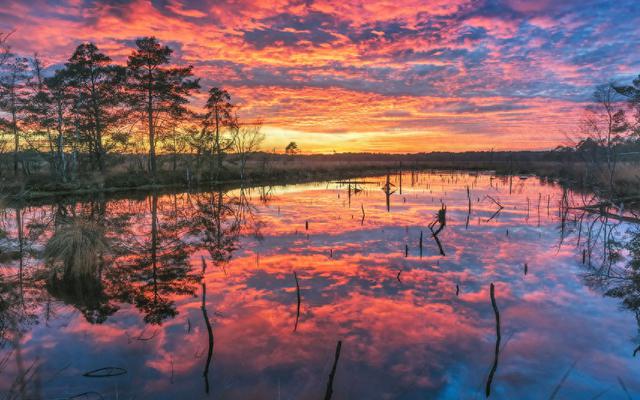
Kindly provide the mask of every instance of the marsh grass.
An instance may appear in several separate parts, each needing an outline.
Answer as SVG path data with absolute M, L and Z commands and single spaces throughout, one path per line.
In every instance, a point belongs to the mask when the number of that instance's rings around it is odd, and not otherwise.
M 555 152 L 480 152 L 458 153 L 384 154 L 369 154 L 297 155 L 293 156 L 258 152 L 250 155 L 246 162 L 246 173 L 242 175 L 237 155 L 229 154 L 225 159 L 217 179 L 213 179 L 206 162 L 194 155 L 178 155 L 175 164 L 173 155 L 159 155 L 158 168 L 161 173 L 154 180 L 144 168 L 144 162 L 140 162 L 140 155 L 109 155 L 107 162 L 109 168 L 103 175 L 90 171 L 80 174 L 70 182 L 62 183 L 52 179 L 44 161 L 40 161 L 40 169 L 21 179 L 0 179 L 3 192 L 15 198 L 36 198 L 57 195 L 72 195 L 129 190 L 146 190 L 152 187 L 205 187 L 215 184 L 230 184 L 240 182 L 283 183 L 319 180 L 356 178 L 369 175 L 434 169 L 443 170 L 491 171 L 499 175 L 515 176 L 533 174 L 549 179 L 558 180 L 573 187 L 603 192 L 609 189 L 609 176 L 603 168 L 573 157 L 567 157 Z M 640 196 L 640 159 L 618 161 L 613 178 L 614 197 Z
M 51 238 L 45 248 L 44 257 L 54 268 L 52 273 L 54 276 L 61 266 L 64 278 L 76 278 L 84 276 L 95 276 L 97 269 L 99 259 L 103 254 L 107 252 L 109 247 L 105 238 L 103 229 L 92 223 L 80 220 L 74 220 L 74 221 L 58 230 Z

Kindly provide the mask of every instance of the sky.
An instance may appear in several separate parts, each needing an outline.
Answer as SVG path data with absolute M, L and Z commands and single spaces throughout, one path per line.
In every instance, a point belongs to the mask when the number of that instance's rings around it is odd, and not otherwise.
M 14 51 L 27 55 L 37 52 L 52 69 L 64 63 L 78 43 L 91 41 L 116 61 L 124 63 L 137 37 L 153 35 L 174 49 L 173 63 L 193 65 L 203 87 L 195 102 L 201 101 L 210 86 L 226 87 L 240 108 L 240 116 L 246 121 L 262 120 L 267 140 L 264 147 L 280 150 L 290 141 L 296 141 L 305 153 L 357 151 L 380 152 L 400 152 L 526 149 L 550 149 L 567 142 L 566 136 L 573 132 L 595 86 L 613 80 L 624 83 L 640 73 L 640 3 L 636 0 L 364 0 L 342 1 L 318 0 L 25 0 L 0 0 L 0 31 L 15 31 L 10 38 Z

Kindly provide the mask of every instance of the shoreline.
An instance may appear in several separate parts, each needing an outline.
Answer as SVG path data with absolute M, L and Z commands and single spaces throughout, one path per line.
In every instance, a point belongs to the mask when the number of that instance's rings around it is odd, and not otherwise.
M 386 159 L 382 157 L 370 160 L 340 160 L 334 159 L 314 160 L 305 155 L 272 163 L 265 167 L 256 160 L 247 166 L 247 179 L 241 179 L 237 166 L 231 162 L 226 164 L 218 181 L 209 180 L 207 171 L 199 171 L 190 175 L 182 165 L 175 169 L 164 169 L 159 174 L 159 182 L 154 184 L 150 176 L 143 170 L 115 172 L 97 179 L 90 174 L 81 177 L 72 183 L 54 183 L 46 174 L 32 175 L 22 181 L 6 178 L 0 185 L 0 197 L 11 203 L 23 203 L 44 202 L 57 199 L 87 198 L 122 193 L 142 193 L 154 191 L 205 190 L 220 187 L 230 187 L 291 184 L 317 181 L 349 179 L 369 175 L 416 171 L 452 171 L 491 172 L 498 176 L 516 176 L 529 175 L 548 180 L 553 180 L 568 188 L 592 192 L 601 197 L 607 197 L 611 200 L 620 200 L 640 203 L 640 165 L 635 162 L 620 163 L 615 178 L 615 193 L 610 197 L 605 189 L 608 185 L 603 173 L 591 171 L 586 163 L 575 161 L 528 160 L 442 160 Z
M 283 185 L 331 180 L 341 180 L 380 174 L 417 171 L 417 172 L 438 171 L 481 173 L 479 172 L 492 173 L 498 176 L 515 176 L 530 175 L 541 179 L 554 180 L 560 184 L 579 189 L 589 189 L 580 185 L 570 176 L 562 176 L 562 174 L 548 174 L 534 168 L 520 168 L 516 171 L 510 171 L 503 165 L 480 165 L 476 163 L 454 166 L 447 163 L 431 163 L 408 165 L 399 164 L 394 166 L 390 165 L 361 164 L 333 166 L 329 165 L 319 168 L 304 169 L 300 168 L 279 171 L 275 173 L 259 175 L 254 173 L 247 179 L 230 179 L 200 182 L 190 185 L 185 182 L 171 182 L 155 184 L 147 183 L 132 186 L 82 187 L 73 189 L 53 190 L 40 190 L 36 189 L 24 190 L 5 195 L 5 199 L 10 203 L 43 203 L 55 199 L 59 200 L 121 194 L 147 193 L 152 191 L 171 192 L 186 190 L 206 191 L 211 189 L 224 188 L 251 187 L 273 185 Z M 78 186 L 84 185 L 81 181 Z

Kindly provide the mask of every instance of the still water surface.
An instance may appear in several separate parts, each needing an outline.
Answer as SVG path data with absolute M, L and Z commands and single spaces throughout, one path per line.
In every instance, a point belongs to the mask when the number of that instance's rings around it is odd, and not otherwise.
M 640 395 L 640 379 L 633 351 L 638 344 L 638 324 L 632 302 L 635 287 L 626 287 L 618 297 L 606 295 L 615 283 L 593 277 L 594 270 L 623 268 L 633 255 L 625 245 L 634 239 L 635 226 L 561 208 L 562 201 L 578 204 L 584 197 L 533 177 L 500 178 L 480 173 L 406 173 L 400 175 L 368 177 L 350 185 L 331 182 L 195 193 L 155 194 L 6 208 L 0 218 L 3 251 L 0 320 L 0 393 L 8 398 L 79 399 L 202 399 L 322 399 L 332 386 L 332 399 L 483 399 L 487 394 L 496 399 L 588 398 L 617 399 Z M 90 237 L 84 250 L 70 249 L 73 269 L 90 263 L 88 276 L 64 276 L 65 261 L 46 254 L 47 243 L 72 229 Z M 490 296 L 490 283 L 495 284 L 495 300 L 500 319 L 499 355 L 496 362 L 496 318 Z M 446 223 L 437 236 L 443 251 L 432 235 L 444 222 L 434 222 L 442 204 L 446 205 Z M 336 363 L 336 346 L 342 343 Z

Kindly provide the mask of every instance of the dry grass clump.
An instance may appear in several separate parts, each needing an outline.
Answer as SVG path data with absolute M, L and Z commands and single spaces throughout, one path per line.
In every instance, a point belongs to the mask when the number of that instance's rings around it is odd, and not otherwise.
M 76 220 L 71 223 L 61 228 L 54 234 L 46 245 L 44 255 L 46 260 L 55 266 L 62 266 L 64 277 L 75 277 L 91 275 L 95 274 L 100 255 L 104 253 L 108 250 L 108 245 L 104 235 L 103 229 L 92 223 L 80 220 Z

